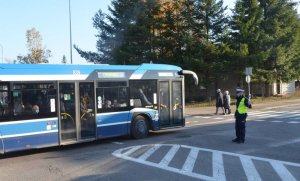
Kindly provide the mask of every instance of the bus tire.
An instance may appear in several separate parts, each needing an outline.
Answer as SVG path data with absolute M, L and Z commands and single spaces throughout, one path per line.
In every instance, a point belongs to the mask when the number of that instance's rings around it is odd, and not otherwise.
M 147 121 L 145 117 L 140 115 L 139 115 L 135 117 L 132 123 L 131 128 L 131 136 L 136 139 L 139 139 L 147 137 L 148 133 L 149 130 Z

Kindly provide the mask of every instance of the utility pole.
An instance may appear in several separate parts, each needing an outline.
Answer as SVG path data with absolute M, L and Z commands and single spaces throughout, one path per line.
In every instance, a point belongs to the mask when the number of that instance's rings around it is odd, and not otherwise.
M 71 28 L 72 30 L 71 21 L 71 2 L 70 1 L 72 0 L 69 0 L 69 21 L 70 35 L 70 57 L 71 65 L 73 63 L 72 58 L 72 31 Z

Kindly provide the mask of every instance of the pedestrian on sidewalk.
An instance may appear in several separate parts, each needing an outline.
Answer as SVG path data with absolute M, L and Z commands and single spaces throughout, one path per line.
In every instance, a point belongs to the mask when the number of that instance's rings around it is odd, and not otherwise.
M 236 104 L 235 119 L 235 126 L 236 138 L 232 140 L 233 142 L 240 143 L 244 143 L 245 141 L 246 127 L 247 109 L 248 108 L 252 108 L 252 106 L 249 100 L 244 95 L 244 90 L 239 88 L 237 88 L 236 91 L 237 100 Z
M 224 105 L 223 96 L 223 95 L 220 89 L 217 89 L 216 100 L 216 113 L 214 114 L 218 115 L 218 111 L 220 107 L 221 108 L 223 112 L 223 115 L 225 115 Z
M 224 93 L 224 97 L 223 98 L 224 102 L 224 106 L 225 114 L 228 113 L 226 114 L 231 114 L 231 107 L 230 106 L 231 102 L 231 98 L 228 90 L 227 89 Z

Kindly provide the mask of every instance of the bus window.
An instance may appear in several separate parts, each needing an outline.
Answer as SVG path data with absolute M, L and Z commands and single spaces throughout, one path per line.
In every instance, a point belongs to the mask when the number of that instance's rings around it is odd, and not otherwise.
M 116 86 L 115 84 L 103 83 L 103 82 L 98 84 L 98 88 L 96 89 L 97 105 L 96 103 L 98 112 L 109 112 L 118 111 L 122 110 L 127 109 L 128 103 L 128 88 L 126 87 L 107 87 L 110 86 Z M 119 86 L 124 86 L 124 84 L 120 84 Z M 106 87 L 101 87 L 101 86 L 105 86 Z
M 133 80 L 131 81 L 130 82 L 130 102 L 131 106 L 138 107 L 142 107 L 155 108 L 155 106 L 157 103 L 157 82 L 154 80 Z
M 15 119 L 25 119 L 40 118 L 52 116 L 55 117 L 57 111 L 55 107 L 56 103 L 56 92 L 55 85 L 51 83 L 21 83 L 19 84 L 14 84 L 13 87 L 12 96 L 13 110 L 13 114 Z
M 10 106 L 8 84 L 6 83 L 1 83 L 0 86 L 0 121 L 7 121 L 10 117 L 10 113 L 11 111 Z

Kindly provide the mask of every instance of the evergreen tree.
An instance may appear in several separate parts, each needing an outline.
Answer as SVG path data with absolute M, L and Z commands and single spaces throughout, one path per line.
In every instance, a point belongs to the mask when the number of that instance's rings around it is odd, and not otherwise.
M 98 35 L 97 48 L 98 52 L 86 52 L 75 46 L 75 48 L 81 56 L 89 61 L 101 63 L 124 64 L 138 64 L 144 62 L 148 62 L 156 57 L 155 48 L 153 45 L 155 30 L 155 21 L 154 17 L 159 11 L 157 0 L 150 0 L 146 1 L 140 0 L 112 0 L 112 7 L 109 8 L 110 14 L 104 14 L 100 9 L 93 19 L 93 24 L 96 29 L 98 29 Z
M 198 59 L 197 67 L 198 71 L 202 73 L 204 84 L 207 87 L 214 83 L 218 86 L 218 80 L 224 77 L 226 69 L 226 59 L 222 58 L 224 53 L 226 49 L 226 45 L 224 44 L 224 40 L 227 35 L 228 29 L 228 18 L 224 11 L 228 8 L 223 6 L 223 0 L 194 0 L 194 22 L 193 29 L 194 36 L 197 40 L 199 52 L 201 52 L 197 59 L 195 56 L 196 61 Z
M 281 80 L 288 81 L 295 78 L 295 64 L 299 64 L 299 44 L 300 22 L 299 17 L 296 10 L 296 3 L 289 0 L 273 0 L 269 1 L 261 0 L 261 5 L 263 12 L 264 17 L 261 26 L 264 31 L 265 37 L 263 40 L 263 44 L 262 51 L 266 52 L 266 56 L 260 64 L 262 69 L 260 72 L 269 82 L 279 81 Z

